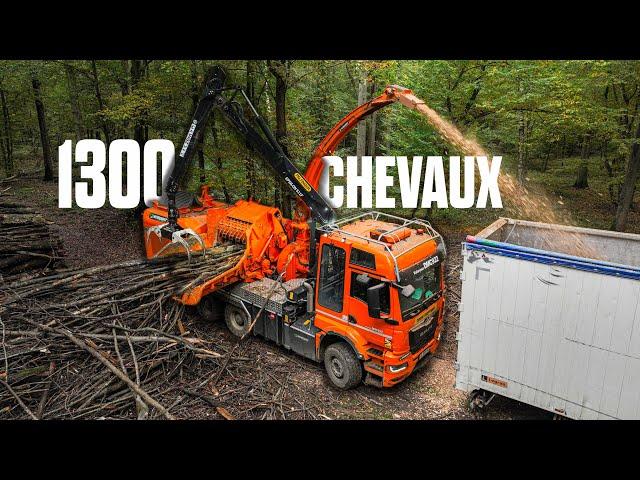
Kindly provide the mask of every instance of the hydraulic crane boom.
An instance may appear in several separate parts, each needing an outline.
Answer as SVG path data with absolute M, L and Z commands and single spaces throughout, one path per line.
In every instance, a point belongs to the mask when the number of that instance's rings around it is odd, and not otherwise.
M 240 87 L 225 87 L 226 75 L 222 67 L 216 66 L 209 71 L 207 81 L 182 147 L 176 158 L 173 170 L 167 183 L 168 213 L 167 223 L 156 230 L 162 237 L 173 239 L 180 238 L 182 234 L 196 235 L 192 231 L 184 230 L 178 225 L 179 211 L 176 204 L 176 196 L 181 181 L 192 162 L 198 141 L 203 132 L 212 108 L 218 108 L 224 116 L 243 136 L 252 149 L 265 159 L 296 195 L 297 199 L 310 211 L 313 218 L 324 224 L 335 222 L 335 213 L 329 205 L 307 181 L 302 174 L 286 155 L 264 121 Z M 240 104 L 233 99 L 240 92 L 250 108 L 262 135 L 245 118 Z M 222 92 L 233 91 L 231 98 L 226 98 Z
M 424 103 L 414 95 L 411 90 L 397 85 L 391 85 L 386 87 L 383 93 L 371 100 L 358 106 L 339 121 L 334 126 L 321 141 L 316 148 L 307 166 L 305 173 L 305 178 L 314 189 L 318 190 L 324 167 L 323 157 L 333 154 L 338 146 L 346 136 L 359 122 L 380 109 L 395 102 L 399 102 L 414 110 L 419 105 Z M 309 212 L 303 203 L 298 202 L 296 211 L 297 219 L 303 221 L 309 216 Z

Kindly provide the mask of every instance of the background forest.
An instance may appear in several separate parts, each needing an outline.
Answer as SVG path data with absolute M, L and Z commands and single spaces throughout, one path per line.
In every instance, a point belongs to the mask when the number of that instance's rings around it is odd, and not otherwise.
M 0 61 L 0 177 L 31 177 L 50 181 L 57 175 L 57 147 L 67 139 L 99 138 L 107 142 L 119 138 L 132 138 L 143 144 L 147 139 L 166 138 L 181 145 L 202 88 L 206 69 L 217 62 L 225 67 L 232 83 L 242 85 L 291 157 L 303 171 L 314 147 L 335 123 L 358 104 L 378 95 L 386 84 L 399 84 L 412 89 L 425 102 L 483 145 L 491 155 L 503 155 L 503 170 L 511 172 L 528 191 L 545 194 L 556 208 L 570 213 L 576 224 L 640 233 L 640 207 L 633 202 L 640 171 L 639 135 L 640 61 L 332 61 L 270 60 L 226 61 L 98 60 L 66 61 Z M 288 192 L 224 122 L 214 113 L 191 177 L 192 187 L 203 180 L 211 184 L 218 197 L 230 201 L 249 196 L 280 206 L 286 215 L 290 207 Z M 458 153 L 443 141 L 419 114 L 395 105 L 377 112 L 347 137 L 337 155 L 453 155 Z M 397 213 L 426 216 L 438 226 L 462 226 L 472 229 L 500 215 L 518 216 L 518 212 L 436 209 L 426 211 Z

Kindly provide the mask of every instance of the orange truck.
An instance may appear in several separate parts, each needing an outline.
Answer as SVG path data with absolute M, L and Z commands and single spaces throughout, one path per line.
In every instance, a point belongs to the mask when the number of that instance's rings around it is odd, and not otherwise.
M 391 387 L 425 364 L 438 346 L 443 323 L 445 246 L 442 237 L 424 220 L 402 218 L 373 211 L 337 221 L 333 210 L 317 192 L 324 165 L 322 158 L 333 153 L 346 134 L 363 118 L 386 105 L 398 101 L 413 108 L 421 103 L 409 90 L 396 86 L 388 86 L 382 95 L 358 107 L 341 120 L 318 145 L 304 175 L 290 161 L 242 90 L 226 86 L 224 71 L 216 66 L 208 75 L 208 80 L 186 139 L 167 184 L 167 200 L 156 202 L 143 213 L 146 253 L 149 258 L 174 253 L 185 247 L 188 254 L 205 254 L 211 246 L 232 243 L 245 245 L 244 255 L 234 267 L 186 291 L 179 300 L 188 305 L 197 305 L 201 315 L 210 321 L 222 315 L 230 331 L 241 338 L 250 333 L 266 338 L 311 360 L 324 363 L 329 378 L 336 387 L 345 390 L 364 383 L 382 387 Z M 297 196 L 296 208 L 292 219 L 284 218 L 277 207 L 263 205 L 250 199 L 229 205 L 213 199 L 204 185 L 198 195 L 178 191 L 178 185 L 190 162 L 209 113 L 215 107 L 243 136 L 252 149 L 265 159 Z M 235 96 L 242 94 L 254 120 L 249 122 Z

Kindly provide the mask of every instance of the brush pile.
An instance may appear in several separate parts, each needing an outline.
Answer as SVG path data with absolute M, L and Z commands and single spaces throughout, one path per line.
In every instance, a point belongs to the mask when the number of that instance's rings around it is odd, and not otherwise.
M 237 247 L 223 247 L 190 262 L 181 257 L 169 257 L 153 262 L 138 260 L 86 269 L 62 271 L 45 277 L 39 277 L 0 284 L 0 313 L 2 344 L 0 355 L 0 418 L 68 418 L 129 416 L 133 397 L 137 417 L 144 418 L 150 414 L 173 418 L 167 409 L 154 398 L 179 370 L 178 366 L 196 359 L 218 359 L 222 354 L 205 348 L 206 342 L 187 335 L 182 324 L 184 307 L 171 299 L 188 285 L 216 275 L 234 265 L 242 254 Z
M 17 202 L 11 197 L 7 195 L 0 195 L 0 276 L 12 275 L 36 270 L 41 271 L 61 266 L 63 253 L 61 238 L 50 228 L 49 223 L 36 211 Z
M 48 276 L 0 283 L 0 418 L 24 419 L 71 418 L 139 418 L 322 418 L 322 407 L 313 399 L 298 398 L 290 377 L 306 368 L 296 361 L 254 351 L 253 341 L 245 340 L 238 345 L 228 332 L 203 321 L 172 299 L 189 285 L 208 279 L 236 264 L 242 252 L 239 246 L 214 248 L 204 259 L 198 255 L 189 262 L 183 257 L 168 257 L 152 262 L 140 260 L 79 270 L 58 271 Z

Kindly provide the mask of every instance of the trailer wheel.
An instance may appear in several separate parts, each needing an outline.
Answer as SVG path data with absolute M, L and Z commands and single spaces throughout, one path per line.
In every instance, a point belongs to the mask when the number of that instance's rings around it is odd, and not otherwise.
M 209 294 L 201 298 L 201 299 L 197 306 L 197 310 L 200 316 L 205 320 L 209 322 L 216 322 L 222 319 L 224 315 L 224 303 L 213 295 Z
M 229 330 L 237 337 L 242 337 L 249 329 L 251 321 L 244 310 L 228 302 L 225 308 L 225 322 Z
M 350 346 L 343 342 L 339 342 L 330 345 L 326 350 L 324 356 L 324 363 L 329 378 L 336 387 L 342 390 L 347 390 L 361 383 L 362 379 L 362 366 Z

